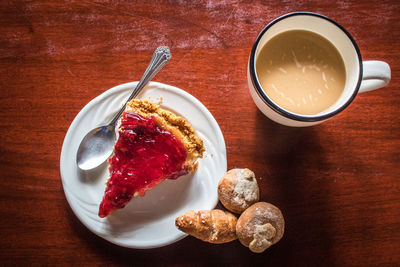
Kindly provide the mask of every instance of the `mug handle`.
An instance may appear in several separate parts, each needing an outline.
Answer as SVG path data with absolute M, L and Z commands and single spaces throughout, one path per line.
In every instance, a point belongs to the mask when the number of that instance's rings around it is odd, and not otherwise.
M 363 75 L 362 80 L 359 91 L 361 93 L 370 91 L 381 88 L 387 85 L 391 78 L 391 71 L 390 67 L 386 62 L 380 61 L 363 61 Z

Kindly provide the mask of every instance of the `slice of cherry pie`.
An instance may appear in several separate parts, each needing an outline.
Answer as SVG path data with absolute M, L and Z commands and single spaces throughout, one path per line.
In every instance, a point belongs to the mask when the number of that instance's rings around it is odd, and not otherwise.
M 166 179 L 176 179 L 181 176 L 196 170 L 198 164 L 197 159 L 202 157 L 205 150 L 201 139 L 197 137 L 194 130 L 188 122 L 183 118 L 163 109 L 158 105 L 146 100 L 133 99 L 127 105 L 125 111 L 120 119 L 119 136 L 114 148 L 114 154 L 109 160 L 110 177 L 107 183 L 105 194 L 99 208 L 99 217 L 106 217 L 115 210 L 122 208 L 135 196 L 144 196 L 146 190 L 150 189 Z

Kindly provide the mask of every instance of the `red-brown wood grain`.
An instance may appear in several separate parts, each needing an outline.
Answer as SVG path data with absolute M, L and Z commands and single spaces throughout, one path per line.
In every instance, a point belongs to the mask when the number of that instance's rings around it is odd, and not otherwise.
M 398 1 L 213 1 L 18 1 L 0 1 L 0 182 L 0 264 L 35 265 L 203 265 L 207 264 L 293 266 L 400 266 L 400 79 L 400 5 Z M 83 226 L 72 212 L 64 195 L 59 170 L 59 159 L 63 139 L 70 124 L 81 108 L 93 98 L 113 86 L 140 78 L 155 47 L 168 44 L 174 57 L 154 80 L 182 88 L 200 100 L 216 118 L 225 137 L 229 167 L 248 167 L 256 173 L 261 189 L 261 199 L 273 203 L 281 209 L 286 219 L 286 231 L 282 240 L 262 254 L 253 254 L 237 241 L 221 245 L 208 244 L 190 237 L 163 248 L 144 250 L 129 249 L 116 246 L 96 236 Z M 274 18 L 292 11 L 311 11 L 324 14 L 339 22 L 353 35 L 362 52 L 363 59 L 378 59 L 388 62 L 392 70 L 392 80 L 386 88 L 359 95 L 349 108 L 333 119 L 320 125 L 307 128 L 289 128 L 274 123 L 259 112 L 252 100 L 247 87 L 246 66 L 252 44 L 260 30 Z

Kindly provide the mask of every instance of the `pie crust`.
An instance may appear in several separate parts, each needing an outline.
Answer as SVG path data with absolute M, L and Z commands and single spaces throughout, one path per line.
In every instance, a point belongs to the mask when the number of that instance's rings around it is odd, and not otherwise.
M 123 208 L 132 198 L 139 195 L 144 196 L 145 192 L 166 179 L 176 179 L 181 176 L 195 171 L 198 166 L 198 159 L 202 157 L 204 150 L 203 141 L 198 137 L 190 124 L 183 118 L 174 114 L 147 100 L 134 99 L 127 103 L 126 108 L 118 124 L 118 139 L 114 147 L 114 155 L 109 159 L 110 169 L 110 175 L 102 202 L 99 209 L 99 217 L 106 217 L 115 210 Z
M 145 118 L 152 116 L 154 116 L 160 127 L 170 132 L 182 142 L 187 152 L 187 156 L 185 166 L 190 172 L 194 172 L 196 169 L 198 164 L 197 159 L 202 157 L 203 153 L 205 150 L 202 139 L 197 136 L 194 129 L 192 127 L 184 118 L 162 108 L 158 105 L 148 100 L 132 99 L 126 106 L 126 112 L 130 112 L 135 113 Z

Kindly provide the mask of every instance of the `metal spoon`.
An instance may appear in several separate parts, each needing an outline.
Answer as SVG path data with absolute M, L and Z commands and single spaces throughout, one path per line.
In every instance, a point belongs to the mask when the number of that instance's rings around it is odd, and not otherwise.
M 105 161 L 109 158 L 113 151 L 113 147 L 115 143 L 116 137 L 115 129 L 117 121 L 125 109 L 127 102 L 138 95 L 138 94 L 148 83 L 162 68 L 166 63 L 170 60 L 171 56 L 169 48 L 165 46 L 161 46 L 156 49 L 150 62 L 146 70 L 138 84 L 128 99 L 120 110 L 108 125 L 98 127 L 90 131 L 82 140 L 77 152 L 76 162 L 79 168 L 86 171 L 101 165 Z

